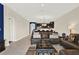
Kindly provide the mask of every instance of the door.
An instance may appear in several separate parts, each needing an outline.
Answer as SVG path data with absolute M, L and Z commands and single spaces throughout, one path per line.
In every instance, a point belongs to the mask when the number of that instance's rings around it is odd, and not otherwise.
M 10 40 L 8 41 L 12 42 L 10 41 L 15 41 L 15 25 L 14 27 L 15 23 L 14 25 L 15 21 L 14 23 L 14 18 L 10 17 L 12 18 L 9 18 L 10 26 Z
M 4 40 L 4 22 L 3 17 L 4 19 L 3 15 L 4 17 L 3 12 L 3 6 L 4 5 L 0 4 L 0 42 L 3 42 Z
M 4 7 L 1 3 L 0 5 L 0 52 L 4 50 L 5 50 L 5 46 L 4 35 Z

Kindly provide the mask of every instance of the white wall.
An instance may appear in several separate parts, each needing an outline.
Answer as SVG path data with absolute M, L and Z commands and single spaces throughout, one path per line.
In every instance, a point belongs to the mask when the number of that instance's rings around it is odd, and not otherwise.
M 71 24 L 75 24 L 74 29 L 76 32 L 77 33 L 79 33 L 79 7 L 73 10 L 68 13 L 67 13 L 60 17 L 56 19 L 55 24 L 55 30 L 59 32 L 60 34 L 64 32 L 65 33 L 69 34 L 69 28 L 68 28 Z
M 49 20 L 51 21 L 45 19 L 41 20 L 43 19 L 39 20 L 41 19 L 35 19 L 33 18 L 28 21 L 30 21 L 43 22 L 47 22 L 54 21 L 55 23 L 55 29 L 54 27 L 55 31 L 56 31 L 61 35 L 63 33 L 67 33 L 69 36 L 69 27 L 71 24 L 75 24 L 74 28 L 75 32 L 75 33 L 79 33 L 79 7 L 78 7 L 74 9 L 69 12 L 67 12 L 61 16 L 57 18 L 53 19 Z M 33 19 L 34 19 L 34 20 L 33 21 Z
M 29 35 L 29 30 L 28 32 L 29 28 L 28 25 L 29 27 L 29 22 L 27 21 L 14 11 L 11 9 L 5 4 L 4 5 L 4 33 L 5 45 L 8 46 L 9 44 L 8 45 L 9 40 L 16 41 L 28 35 Z M 11 30 L 10 29 L 10 24 L 11 26 L 10 21 L 11 20 L 15 21 L 13 22 L 14 24 L 13 23 L 14 27 L 14 40 L 11 39 L 11 33 L 9 33 L 13 31 Z

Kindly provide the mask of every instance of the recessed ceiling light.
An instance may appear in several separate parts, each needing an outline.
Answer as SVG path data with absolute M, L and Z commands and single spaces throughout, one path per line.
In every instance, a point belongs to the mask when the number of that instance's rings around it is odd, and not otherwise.
M 46 5 L 43 3 L 42 2 L 41 7 L 44 7 Z

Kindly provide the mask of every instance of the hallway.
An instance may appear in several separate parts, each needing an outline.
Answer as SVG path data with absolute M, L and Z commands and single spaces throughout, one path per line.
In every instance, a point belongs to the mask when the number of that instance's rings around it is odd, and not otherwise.
M 31 46 L 30 41 L 30 35 L 18 41 L 14 42 L 9 46 L 5 49 L 7 50 L 4 50 L 4 51 L 0 53 L 0 55 L 25 55 L 29 47 Z

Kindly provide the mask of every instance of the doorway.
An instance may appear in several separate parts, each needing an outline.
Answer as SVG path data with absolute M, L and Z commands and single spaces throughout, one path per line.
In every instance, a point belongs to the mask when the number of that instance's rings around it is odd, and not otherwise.
M 13 18 L 9 18 L 10 26 L 10 38 L 9 43 L 13 42 L 14 40 L 15 42 L 15 25 L 14 27 L 15 23 L 15 22 Z
M 33 34 L 32 33 L 36 28 L 36 22 L 30 22 L 29 29 L 29 34 Z

